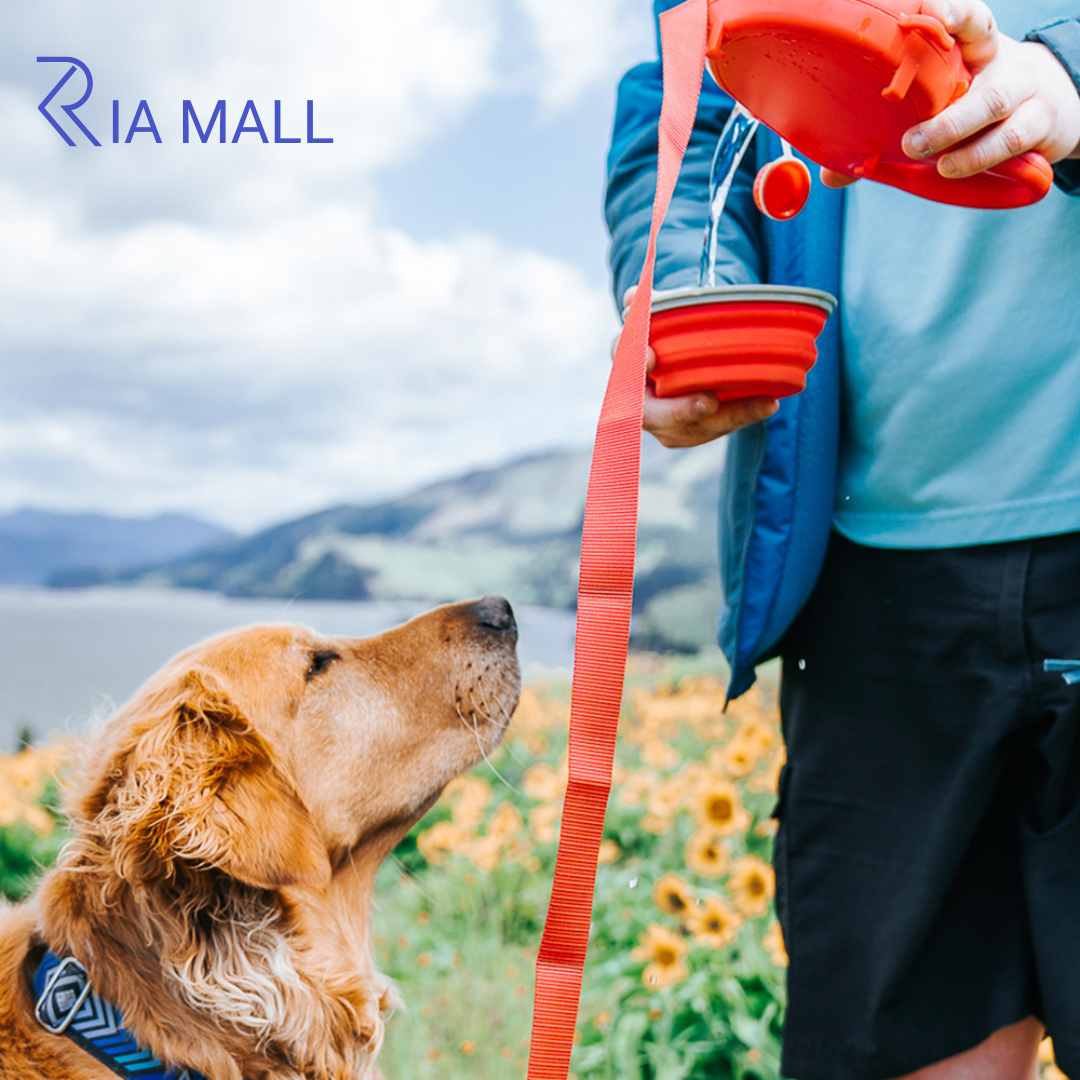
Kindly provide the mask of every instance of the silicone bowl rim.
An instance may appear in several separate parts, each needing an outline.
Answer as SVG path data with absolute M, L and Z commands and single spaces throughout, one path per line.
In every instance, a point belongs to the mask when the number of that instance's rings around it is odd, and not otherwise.
M 652 314 L 684 307 L 712 303 L 741 302 L 800 303 L 818 308 L 831 315 L 838 303 L 837 298 L 826 291 L 800 286 L 761 284 L 752 285 L 692 286 L 653 292 Z

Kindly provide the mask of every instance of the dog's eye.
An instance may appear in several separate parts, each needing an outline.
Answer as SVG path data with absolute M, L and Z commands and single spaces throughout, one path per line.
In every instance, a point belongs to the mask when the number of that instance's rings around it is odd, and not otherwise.
M 310 665 L 305 674 L 305 678 L 308 682 L 314 677 L 322 672 L 334 661 L 340 659 L 340 654 L 332 650 L 327 650 L 323 651 L 316 651 L 311 654 L 311 660 Z

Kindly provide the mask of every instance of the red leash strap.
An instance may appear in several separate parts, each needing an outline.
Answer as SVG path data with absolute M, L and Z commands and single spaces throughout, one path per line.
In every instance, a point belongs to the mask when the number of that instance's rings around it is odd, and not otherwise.
M 537 961 L 536 997 L 527 1080 L 565 1080 L 568 1074 L 589 933 L 599 847 L 609 795 L 630 628 L 636 532 L 642 416 L 656 237 L 668 207 L 695 118 L 705 60 L 708 0 L 686 0 L 661 16 L 664 93 L 659 128 L 657 187 L 647 252 L 636 295 L 629 308 L 615 355 L 596 434 L 583 526 L 569 743 L 569 772 L 551 900 Z

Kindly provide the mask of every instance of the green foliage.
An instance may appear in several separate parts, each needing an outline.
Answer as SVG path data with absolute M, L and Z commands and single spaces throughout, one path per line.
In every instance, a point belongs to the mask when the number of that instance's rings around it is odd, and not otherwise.
M 58 789 L 55 780 L 43 781 L 43 791 L 32 804 L 42 810 L 47 817 L 31 815 L 36 828 L 21 819 L 0 827 L 0 897 L 14 901 L 21 900 L 31 892 L 42 871 L 54 862 L 65 837 L 64 831 L 57 827 L 60 820 Z

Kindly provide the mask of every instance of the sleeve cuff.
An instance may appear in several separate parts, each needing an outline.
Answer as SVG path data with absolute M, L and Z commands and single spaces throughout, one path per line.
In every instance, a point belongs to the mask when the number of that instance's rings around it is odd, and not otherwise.
M 1038 42 L 1049 48 L 1066 69 L 1080 95 L 1080 18 L 1069 18 L 1055 21 L 1026 33 L 1024 40 Z M 1059 162 L 1053 166 L 1056 185 L 1065 193 L 1071 195 L 1080 195 L 1080 160 L 1073 159 Z

